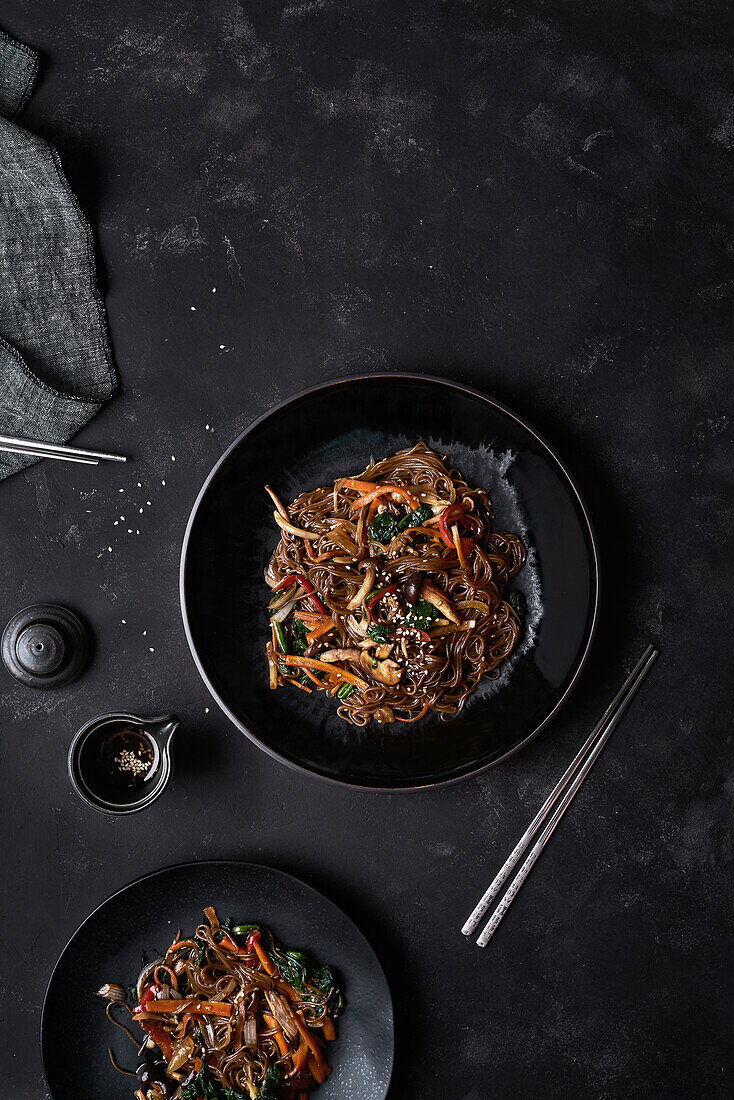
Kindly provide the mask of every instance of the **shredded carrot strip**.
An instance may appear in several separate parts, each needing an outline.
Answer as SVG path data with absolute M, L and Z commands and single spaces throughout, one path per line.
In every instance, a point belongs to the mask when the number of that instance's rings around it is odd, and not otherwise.
M 219 941 L 219 945 L 224 947 L 231 952 L 235 954 L 247 954 L 246 948 L 240 946 L 233 941 L 226 933 Z
M 265 952 L 259 942 L 254 941 L 253 946 L 256 954 L 263 968 L 269 976 L 275 972 L 275 968 Z
M 336 1037 L 336 1034 L 333 1022 L 329 1016 L 324 1016 L 322 1031 L 324 1038 L 328 1041 L 334 1041 Z
M 289 1052 L 288 1045 L 277 1021 L 272 1015 L 263 1012 L 263 1019 L 267 1026 L 275 1030 L 275 1039 L 282 1056 L 286 1056 Z
M 307 643 L 310 644 L 316 639 L 328 633 L 334 629 L 334 623 L 331 621 L 316 626 L 307 634 L 306 639 Z
M 308 1028 L 302 1022 L 297 1012 L 293 1012 L 293 1018 L 301 1035 L 305 1040 L 313 1054 L 316 1065 L 322 1070 L 325 1065 L 325 1061 L 318 1045 Z
M 467 562 L 462 545 L 462 541 L 459 532 L 458 525 L 453 525 L 451 529 L 453 539 L 460 565 L 465 572 L 467 568 Z
M 294 1057 L 293 1074 L 298 1075 L 306 1063 L 309 1048 L 302 1036 L 298 1050 Z
M 317 685 L 319 689 L 323 689 L 324 685 L 320 679 L 307 667 L 305 667 L 304 671 L 309 678 Z
M 327 672 L 330 676 L 334 676 L 353 684 L 361 690 L 367 690 L 368 685 L 364 681 L 354 674 L 341 668 L 338 668 L 331 664 L 311 658 L 287 655 L 280 658 L 285 664 L 298 667 L 309 668 Z
M 382 496 L 392 493 L 402 496 L 413 509 L 417 508 L 419 503 L 418 499 L 408 490 L 401 486 L 387 484 L 375 488 L 361 496 L 351 504 L 351 509 L 356 510 Z
M 201 944 L 191 939 L 182 940 L 176 939 L 171 945 L 166 953 L 166 959 L 175 951 L 182 947 L 194 947 L 198 949 L 200 948 Z

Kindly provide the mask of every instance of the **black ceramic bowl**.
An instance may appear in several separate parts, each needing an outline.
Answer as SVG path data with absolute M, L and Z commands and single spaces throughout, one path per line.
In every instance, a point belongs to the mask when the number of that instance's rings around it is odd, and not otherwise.
M 253 424 L 230 446 L 207 478 L 192 511 L 183 544 L 180 583 L 183 618 L 190 647 L 205 684 L 231 721 L 269 754 L 294 767 L 337 782 L 369 788 L 410 789 L 452 782 L 486 769 L 519 749 L 546 725 L 567 697 L 583 666 L 594 631 L 598 605 L 598 561 L 590 520 L 575 484 L 559 458 L 528 424 L 500 404 L 469 388 L 424 376 L 382 374 L 325 383 L 283 402 Z M 499 687 L 477 692 L 463 713 L 448 723 L 431 716 L 413 725 L 396 724 L 358 729 L 338 720 L 332 700 L 291 690 L 269 691 L 264 647 L 269 633 L 263 572 L 279 536 L 263 485 L 268 482 L 287 503 L 302 491 L 363 470 L 372 454 L 376 459 L 419 439 L 443 449 L 469 479 L 492 488 L 498 525 L 517 528 L 513 499 L 520 511 L 540 595 L 532 641 L 505 674 Z M 500 455 L 505 478 L 496 479 Z
M 333 967 L 345 996 L 345 1009 L 337 1024 L 337 1040 L 328 1048 L 334 1071 L 314 1095 L 321 1100 L 385 1100 L 393 1065 L 393 1009 L 385 976 L 371 947 L 351 920 L 328 899 L 298 880 L 278 870 L 236 861 L 206 861 L 167 868 L 141 878 L 107 899 L 85 919 L 62 952 L 50 980 L 42 1011 L 41 1042 L 44 1071 L 53 1100 L 125 1100 L 133 1095 L 135 1082 L 115 1072 L 106 1052 L 111 1045 L 123 1067 L 135 1066 L 135 1051 L 124 1035 L 106 1020 L 103 1002 L 93 994 L 104 982 L 130 984 L 138 977 L 144 953 L 149 960 L 163 953 L 179 927 L 189 932 L 202 922 L 202 907 L 213 904 L 221 918 L 228 915 L 236 921 L 264 923 L 287 945 L 304 950 L 314 958 Z

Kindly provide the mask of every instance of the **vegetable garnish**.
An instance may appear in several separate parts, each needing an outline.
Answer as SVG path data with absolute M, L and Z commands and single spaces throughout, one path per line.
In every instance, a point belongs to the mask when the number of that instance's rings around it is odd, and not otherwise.
M 344 1003 L 331 969 L 316 963 L 304 953 L 282 946 L 268 929 L 258 924 L 233 924 L 229 918 L 220 921 L 213 906 L 204 909 L 206 920 L 188 940 L 176 936 L 164 957 L 143 969 L 137 983 L 138 1001 L 131 1010 L 125 988 L 107 983 L 97 993 L 107 1001 L 107 1014 L 140 1051 L 136 1074 L 121 1068 L 110 1051 L 113 1066 L 137 1079 L 136 1100 L 162 1100 L 174 1096 L 183 1100 L 302 1100 L 332 1072 L 325 1055 L 326 1045 L 337 1038 L 334 1023 Z M 124 1006 L 150 1041 L 142 1047 L 130 1030 L 109 1015 L 113 1005 Z M 154 980 L 158 974 L 171 980 L 162 985 Z M 174 974 L 181 990 L 177 990 L 170 976 Z
M 507 596 L 507 602 L 517 617 L 522 620 L 527 612 L 527 603 L 524 594 L 515 588 Z
M 269 489 L 283 533 L 266 571 L 266 581 L 275 594 L 269 608 L 273 636 L 266 646 L 269 683 L 276 688 L 286 684 L 335 697 L 340 717 L 361 727 L 370 722 L 415 721 L 433 711 L 445 718 L 457 712 L 485 677 L 495 676 L 500 665 L 511 655 L 522 635 L 520 602 L 510 591 L 510 582 L 523 566 L 527 553 L 518 535 L 494 530 L 491 502 L 485 489 L 469 487 L 458 471 L 422 443 L 379 461 L 373 460 L 361 476 L 337 478 L 332 485 L 310 490 L 285 507 Z
M 474 516 L 467 514 L 460 504 L 454 503 L 446 508 L 441 514 L 439 521 L 439 529 L 445 544 L 452 549 L 460 547 L 464 557 L 468 556 L 474 546 L 474 536 L 463 538 L 457 545 L 457 536 L 452 528 L 458 529 L 460 523 L 478 532 L 480 527 L 479 522 Z
M 302 574 L 292 573 L 281 580 L 272 590 L 279 591 L 284 588 L 287 588 L 294 583 L 300 584 L 311 599 L 320 614 L 326 615 L 328 613 L 326 608 L 320 599 L 316 594 L 313 586 L 308 578 Z

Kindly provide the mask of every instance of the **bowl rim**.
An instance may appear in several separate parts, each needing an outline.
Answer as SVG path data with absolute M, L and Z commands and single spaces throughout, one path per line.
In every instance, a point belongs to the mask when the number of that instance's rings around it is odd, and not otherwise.
M 226 449 L 209 472 L 198 493 L 188 519 L 182 543 L 179 573 L 179 600 L 186 639 L 199 674 L 215 702 L 236 728 L 271 758 L 306 776 L 348 789 L 392 793 L 421 791 L 450 786 L 482 774 L 504 762 L 526 747 L 547 727 L 565 703 L 574 689 L 587 662 L 597 629 L 600 604 L 600 568 L 598 544 L 587 505 L 572 474 L 553 446 L 530 424 L 506 405 L 469 385 L 434 375 L 399 371 L 381 371 L 364 373 L 329 379 L 301 390 L 274 404 L 247 425 Z M 218 471 L 244 439 L 268 418 L 302 399 L 320 391 L 356 382 L 390 382 L 394 381 L 427 382 L 460 392 L 499 412 L 518 425 L 542 446 L 557 465 L 565 478 L 580 511 L 589 545 L 593 595 L 593 600 L 585 644 L 569 682 L 549 714 L 523 739 L 496 759 L 458 775 L 429 782 L 395 786 L 355 782 L 327 775 L 298 763 L 279 753 L 261 740 L 238 718 L 221 697 L 206 673 L 194 641 L 186 605 L 185 578 L 190 538 L 200 505 Z

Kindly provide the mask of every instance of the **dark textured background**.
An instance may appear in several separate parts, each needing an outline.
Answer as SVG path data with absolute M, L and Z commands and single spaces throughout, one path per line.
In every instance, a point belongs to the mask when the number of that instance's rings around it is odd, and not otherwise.
M 357 919 L 377 947 L 395 992 L 399 1051 L 391 1100 L 729 1097 L 734 1086 L 731 1034 L 731 744 L 727 540 L 731 519 L 729 380 L 732 362 L 734 77 L 730 3 L 540 1 L 512 4 L 328 0 L 294 3 L 4 0 L 3 27 L 43 53 L 43 77 L 23 124 L 54 141 L 98 237 L 110 327 L 124 391 L 78 439 L 132 454 L 129 467 L 85 470 L 45 463 L 0 485 L 1 615 L 40 599 L 67 602 L 94 623 L 98 651 L 91 671 L 69 689 L 49 696 L 1 683 L 5 1025 L 0 1056 L 3 1095 L 29 1100 L 45 1095 L 36 1043 L 39 1009 L 49 970 L 69 934 L 94 903 L 142 872 L 192 857 L 239 856 L 280 865 L 325 891 Z M 560 719 L 524 753 L 476 781 L 415 797 L 354 793 L 302 779 L 259 753 L 216 712 L 189 659 L 176 600 L 181 534 L 198 486 L 221 451 L 250 419 L 305 384 L 369 368 L 425 370 L 470 382 L 514 407 L 549 437 L 577 474 L 597 524 L 606 576 L 600 633 L 581 685 Z M 482 954 L 457 932 L 469 909 L 647 640 L 659 642 L 663 656 L 491 946 Z M 130 820 L 103 819 L 75 799 L 65 772 L 65 752 L 77 726 L 110 707 L 181 713 L 175 781 L 155 808 Z

